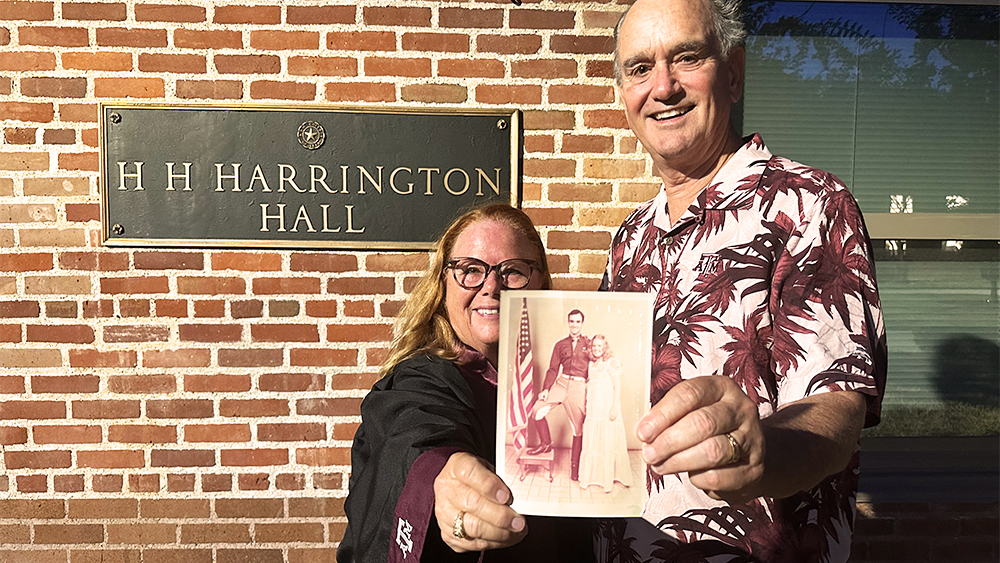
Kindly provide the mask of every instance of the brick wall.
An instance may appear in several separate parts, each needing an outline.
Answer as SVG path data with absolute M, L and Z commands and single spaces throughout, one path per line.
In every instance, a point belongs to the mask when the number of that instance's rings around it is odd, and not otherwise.
M 330 561 L 345 524 L 342 507 L 349 471 L 349 449 L 361 402 L 385 353 L 393 317 L 429 257 L 423 252 L 108 249 L 100 246 L 97 109 L 98 101 L 263 103 L 462 108 L 516 107 L 524 110 L 524 204 L 548 247 L 556 289 L 595 289 L 613 229 L 630 209 L 656 192 L 648 161 L 627 129 L 610 73 L 611 29 L 621 9 L 620 1 L 578 3 L 540 0 L 518 7 L 503 0 L 327 3 L 313 0 L 245 5 L 196 0 L 178 3 L 121 1 L 0 1 L 0 446 L 0 560 L 5 563 L 174 562 L 205 563 Z M 873 515 L 872 534 L 886 537 L 886 521 Z M 987 535 L 989 524 L 960 528 Z
M 3 451 L 0 496 L 0 561 L 9 562 L 172 561 L 211 562 L 329 561 L 345 525 L 342 509 L 349 473 L 349 446 L 359 420 L 358 407 L 385 353 L 394 315 L 429 258 L 426 252 L 133 249 L 100 247 L 97 102 L 113 101 L 325 104 L 389 107 L 520 108 L 524 113 L 524 207 L 538 224 L 551 255 L 556 288 L 596 289 L 613 228 L 629 210 L 656 190 L 634 137 L 628 133 L 610 76 L 610 31 L 622 7 L 613 3 L 529 2 L 520 7 L 504 1 L 321 2 L 255 3 L 248 5 L 194 0 L 182 3 L 119 1 L 0 1 L 0 436 Z

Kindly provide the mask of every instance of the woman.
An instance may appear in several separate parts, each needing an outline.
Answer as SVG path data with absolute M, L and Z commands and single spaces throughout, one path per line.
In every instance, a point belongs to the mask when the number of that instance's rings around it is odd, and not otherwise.
M 499 298 L 501 289 L 548 289 L 551 283 L 544 248 L 528 216 L 507 205 L 487 205 L 464 214 L 451 225 L 438 242 L 431 267 L 412 292 L 397 321 L 397 334 L 382 370 L 382 377 L 361 404 L 362 421 L 352 446 L 352 472 L 345 509 L 349 522 L 337 554 L 338 562 L 411 561 L 478 561 L 482 549 L 486 561 L 576 560 L 578 554 L 561 555 L 559 522 L 551 519 L 527 519 L 510 509 L 511 492 L 493 470 L 496 418 L 496 371 L 499 337 Z M 569 543 L 579 550 L 580 536 L 590 548 L 590 530 L 576 524 L 581 533 Z
M 611 491 L 615 480 L 628 488 L 632 483 L 631 472 L 620 404 L 620 381 L 622 370 L 619 360 L 614 357 L 604 335 L 598 334 L 591 339 L 591 357 L 586 396 L 586 414 L 583 431 L 583 451 L 581 458 L 579 484 L 584 490 L 592 485 L 600 485 L 606 493 Z

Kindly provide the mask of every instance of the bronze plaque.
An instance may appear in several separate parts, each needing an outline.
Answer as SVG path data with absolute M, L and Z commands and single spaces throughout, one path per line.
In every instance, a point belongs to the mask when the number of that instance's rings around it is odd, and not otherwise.
M 456 216 L 472 207 L 493 201 L 519 205 L 522 122 L 517 110 L 397 110 L 330 107 L 309 107 L 101 104 L 100 113 L 102 224 L 105 246 L 259 247 L 326 248 L 427 249 Z

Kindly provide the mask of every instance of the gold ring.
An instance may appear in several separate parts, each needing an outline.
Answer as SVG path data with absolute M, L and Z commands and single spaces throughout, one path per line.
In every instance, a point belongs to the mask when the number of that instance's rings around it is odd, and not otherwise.
M 465 512 L 463 511 L 459 511 L 455 519 L 453 527 L 453 535 L 458 539 L 464 540 L 468 538 L 467 537 L 465 529 L 463 520 Z
M 725 436 L 728 440 L 731 447 L 731 454 L 730 458 L 725 465 L 730 465 L 735 463 L 739 461 L 742 456 L 741 447 L 737 441 L 730 433 L 726 433 Z

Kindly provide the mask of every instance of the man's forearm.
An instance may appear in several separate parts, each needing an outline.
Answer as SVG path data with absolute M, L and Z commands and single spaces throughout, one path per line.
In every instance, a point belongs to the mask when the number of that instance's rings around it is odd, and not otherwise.
M 826 477 L 842 470 L 848 463 L 859 438 L 863 426 L 866 406 L 865 397 L 860 393 L 853 391 L 838 391 L 811 396 L 787 405 L 761 421 L 765 442 L 764 472 L 758 496 L 783 498 L 815 486 Z

